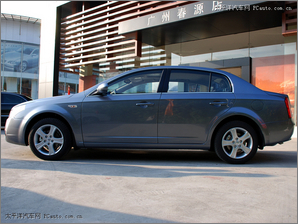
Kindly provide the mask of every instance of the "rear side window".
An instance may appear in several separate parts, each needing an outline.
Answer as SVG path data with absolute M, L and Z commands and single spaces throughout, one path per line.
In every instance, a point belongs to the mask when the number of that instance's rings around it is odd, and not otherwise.
M 26 101 L 22 98 L 18 96 L 5 94 L 1 94 L 1 102 L 4 103 L 18 104 L 23 102 Z
M 211 84 L 210 88 L 210 92 L 232 92 L 232 89 L 230 83 L 226 77 L 225 76 L 214 73 L 212 73 Z
M 186 70 L 172 70 L 170 76 L 168 88 L 168 93 L 190 92 L 209 92 L 210 73 L 207 72 Z

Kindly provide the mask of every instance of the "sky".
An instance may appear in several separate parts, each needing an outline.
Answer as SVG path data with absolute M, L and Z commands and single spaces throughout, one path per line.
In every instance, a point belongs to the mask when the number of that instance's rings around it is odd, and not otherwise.
M 69 1 L 1 1 L 1 13 L 5 13 L 10 14 L 19 15 L 36 18 L 42 19 L 42 18 L 44 14 L 44 10 L 39 10 L 41 9 L 45 9 L 47 6 L 52 5 L 60 5 L 65 3 Z

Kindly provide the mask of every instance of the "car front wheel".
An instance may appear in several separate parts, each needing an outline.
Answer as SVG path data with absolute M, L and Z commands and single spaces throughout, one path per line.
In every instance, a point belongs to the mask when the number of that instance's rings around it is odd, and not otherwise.
M 29 144 L 32 151 L 36 156 L 42 159 L 47 160 L 53 160 L 60 159 L 70 151 L 71 147 L 71 136 L 70 132 L 68 128 L 64 123 L 57 119 L 53 118 L 46 118 L 37 122 L 32 128 L 29 134 Z
M 250 125 L 244 122 L 240 121 L 232 121 L 223 125 L 218 131 L 215 137 L 214 148 L 216 153 L 220 159 L 229 163 L 239 164 L 244 163 L 248 161 L 254 156 L 257 151 L 258 144 L 258 140 L 256 132 Z
M 27 68 L 28 66 L 27 62 L 23 61 L 23 62 L 19 64 L 19 69 L 17 69 L 21 72 L 24 72 Z

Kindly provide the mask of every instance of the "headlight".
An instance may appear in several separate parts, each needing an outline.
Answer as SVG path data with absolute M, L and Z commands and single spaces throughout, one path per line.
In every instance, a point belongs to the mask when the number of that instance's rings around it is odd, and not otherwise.
M 25 110 L 25 105 L 19 105 L 21 106 L 17 106 L 13 107 L 9 115 L 9 117 L 14 118 L 22 118 L 22 115 L 20 115 L 20 111 L 21 112 Z
M 18 64 L 18 62 L 14 61 L 8 61 L 8 63 L 14 65 Z

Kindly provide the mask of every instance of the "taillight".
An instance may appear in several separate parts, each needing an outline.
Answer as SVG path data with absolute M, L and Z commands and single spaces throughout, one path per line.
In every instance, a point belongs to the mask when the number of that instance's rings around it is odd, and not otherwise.
M 285 102 L 288 114 L 289 118 L 292 118 L 291 110 L 291 106 L 290 101 L 288 97 L 286 97 L 285 100 Z

